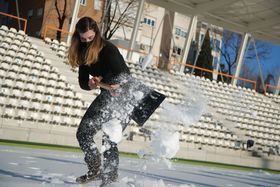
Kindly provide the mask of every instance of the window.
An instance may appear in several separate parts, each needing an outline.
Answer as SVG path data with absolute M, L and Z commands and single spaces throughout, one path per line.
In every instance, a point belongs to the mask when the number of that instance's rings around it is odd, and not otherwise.
M 181 36 L 185 38 L 187 37 L 187 32 L 183 31 L 181 31 Z
M 80 0 L 80 4 L 84 6 L 86 6 L 87 1 L 85 0 Z
M 37 16 L 42 16 L 43 12 L 43 8 L 39 8 L 38 10 L 37 8 Z
M 217 52 L 220 50 L 218 50 L 220 48 L 220 40 L 214 39 L 214 41 L 213 40 L 212 38 L 210 42 L 211 43 L 211 48 Z M 213 43 L 213 42 L 215 42 Z M 215 45 L 215 46 L 214 46 Z
M 144 23 L 147 23 L 147 18 L 144 18 Z
M 152 27 L 156 26 L 155 25 L 155 20 L 154 20 L 150 18 L 146 18 L 145 16 L 143 23 L 144 23 Z
M 32 15 L 33 17 L 33 9 L 29 9 L 31 10 L 28 10 L 27 16 L 28 20 Z
M 187 32 L 182 29 L 178 27 L 176 27 L 175 30 L 175 34 L 182 37 L 186 38 L 187 36 Z
M 220 42 L 221 44 L 220 40 L 215 39 L 215 44 L 217 47 L 215 48 L 220 48 Z
M 100 0 L 94 0 L 94 9 L 97 10 L 101 10 L 101 4 Z
M 35 34 L 35 36 L 39 37 L 40 35 L 40 31 L 36 31 Z
M 175 33 L 176 35 L 180 35 L 181 29 L 177 27 L 176 26 Z
M 201 34 L 200 37 L 200 45 L 202 45 L 204 38 L 204 34 Z
M 179 55 L 181 55 L 182 51 L 183 50 L 179 47 L 175 46 L 173 48 L 173 53 Z

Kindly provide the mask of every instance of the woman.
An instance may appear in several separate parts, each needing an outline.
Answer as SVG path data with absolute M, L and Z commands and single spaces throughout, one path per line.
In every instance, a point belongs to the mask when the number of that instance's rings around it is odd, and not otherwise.
M 103 167 L 101 170 L 101 155 L 97 148 L 93 139 L 94 135 L 100 130 L 102 129 L 102 125 L 112 119 L 112 114 L 118 110 L 115 104 L 121 101 L 119 96 L 113 91 L 123 86 L 120 80 L 121 75 L 126 75 L 122 77 L 130 77 L 130 73 L 123 58 L 117 48 L 111 43 L 102 39 L 100 32 L 96 23 L 91 17 L 82 17 L 76 25 L 69 50 L 69 62 L 72 67 L 79 67 L 79 74 L 78 78 L 80 87 L 85 90 L 90 90 L 98 88 L 101 82 L 109 85 L 111 91 L 101 88 L 101 92 L 91 104 L 84 115 L 78 128 L 77 133 L 77 139 L 81 148 L 85 155 L 85 161 L 89 171 L 75 180 L 79 183 L 84 183 L 89 181 L 101 179 L 103 185 L 117 180 L 119 159 L 117 144 L 111 141 L 106 134 L 103 138 L 103 144 L 111 146 L 103 154 Z M 124 130 L 128 122 L 128 119 L 121 118 L 121 124 Z M 93 78 L 88 78 L 90 74 Z M 127 114 L 127 111 L 121 111 Z

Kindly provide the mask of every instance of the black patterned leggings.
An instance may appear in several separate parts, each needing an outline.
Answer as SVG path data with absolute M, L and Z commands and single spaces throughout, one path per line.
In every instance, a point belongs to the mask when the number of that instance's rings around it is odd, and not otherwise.
M 112 103 L 118 102 L 116 98 L 112 97 L 108 91 L 102 91 L 91 104 L 84 115 L 81 121 L 76 134 L 77 139 L 81 148 L 85 155 L 84 159 L 88 167 L 89 171 L 96 173 L 101 170 L 101 155 L 97 148 L 93 138 L 97 133 L 98 131 L 102 129 L 102 124 L 107 122 L 112 119 L 112 114 L 116 109 Z M 110 148 L 103 152 L 103 172 L 116 172 L 118 168 L 119 160 L 119 155 L 118 151 L 117 144 L 109 140 L 108 136 L 104 134 L 102 141 L 103 145 Z M 124 121 L 122 120 L 121 124 L 124 130 L 128 123 L 127 119 Z

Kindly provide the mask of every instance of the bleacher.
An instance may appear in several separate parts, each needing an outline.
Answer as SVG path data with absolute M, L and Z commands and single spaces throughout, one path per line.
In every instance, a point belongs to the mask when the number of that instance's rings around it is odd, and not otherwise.
M 5 26 L 1 26 L 0 32 L 1 34 L 1 39 L 0 50 L 1 56 L 0 60 L 1 64 L 1 97 L 1 116 L 4 118 L 14 118 L 20 120 L 24 120 L 36 122 L 41 122 L 50 124 L 70 126 L 77 126 L 82 116 L 85 109 L 84 103 L 79 100 L 82 96 L 78 93 L 73 91 L 71 85 L 66 82 L 66 78 L 64 76 L 60 75 L 57 69 L 51 66 L 49 61 L 45 59 L 44 54 L 38 51 L 36 46 L 31 43 L 28 37 L 21 31 L 17 32 L 14 28 L 9 29 Z
M 280 115 L 279 96 L 270 95 L 266 96 L 257 93 L 253 90 L 214 81 L 188 74 L 181 74 L 173 71 L 171 74 L 161 71 L 154 67 L 149 67 L 143 71 L 138 64 L 131 62 L 127 62 L 131 72 L 134 77 L 141 80 L 151 87 L 167 95 L 167 101 L 174 104 L 178 104 L 182 102 L 184 98 L 184 93 L 179 85 L 190 86 L 201 91 L 208 100 L 212 113 L 203 114 L 198 122 L 185 129 L 183 125 L 178 128 L 181 135 L 180 140 L 182 146 L 198 149 L 211 150 L 215 149 L 217 153 L 221 153 L 227 150 L 235 151 L 237 154 L 241 152 L 256 152 L 260 156 L 273 155 L 273 159 L 279 160 L 280 132 Z M 88 105 L 88 103 L 83 102 L 81 94 L 73 89 L 73 85 L 69 84 L 64 75 L 61 74 L 59 69 L 51 65 L 50 61 L 30 42 L 30 38 L 22 32 L 5 26 L 1 26 L 0 31 L 0 58 L 1 66 L 0 70 L 1 82 L 1 119 L 20 121 L 21 124 L 30 121 L 40 124 L 47 124 L 56 126 L 75 127 L 79 124 L 80 120 Z M 150 141 L 150 134 L 155 128 L 153 125 L 155 121 L 160 121 L 160 108 L 152 116 L 147 125 L 141 128 L 132 123 L 127 129 L 128 140 L 141 142 Z M 45 39 L 45 41 L 61 60 L 59 63 L 67 63 L 66 59 L 68 46 L 64 43 L 60 43 L 55 40 Z M 251 139 L 255 141 L 253 148 L 246 147 L 246 139 Z M 170 77 L 180 83 L 174 85 Z M 73 74 L 78 73 L 74 69 Z

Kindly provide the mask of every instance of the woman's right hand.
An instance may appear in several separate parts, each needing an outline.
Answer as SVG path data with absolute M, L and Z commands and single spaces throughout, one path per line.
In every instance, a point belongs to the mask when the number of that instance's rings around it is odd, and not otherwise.
M 93 77 L 89 79 L 88 84 L 89 88 L 92 89 L 96 89 L 98 85 L 97 85 L 102 79 L 102 77 L 100 76 L 98 77 Z

